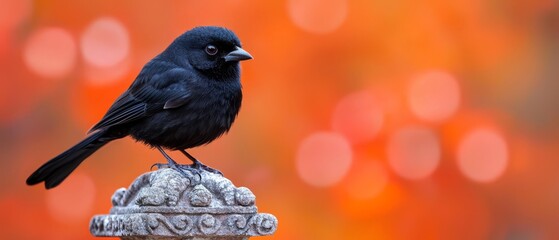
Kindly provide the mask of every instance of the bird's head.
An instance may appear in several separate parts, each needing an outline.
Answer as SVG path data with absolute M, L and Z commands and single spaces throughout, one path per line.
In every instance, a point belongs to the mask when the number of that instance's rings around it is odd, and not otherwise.
M 230 30 L 220 27 L 206 26 L 204 27 L 196 27 L 189 31 L 178 37 L 172 45 L 179 45 L 174 48 L 173 55 L 178 56 L 183 60 L 187 60 L 189 64 L 197 70 L 207 74 L 216 74 L 223 75 L 238 74 L 239 61 L 252 59 L 252 56 L 246 51 L 242 49 L 238 37 Z

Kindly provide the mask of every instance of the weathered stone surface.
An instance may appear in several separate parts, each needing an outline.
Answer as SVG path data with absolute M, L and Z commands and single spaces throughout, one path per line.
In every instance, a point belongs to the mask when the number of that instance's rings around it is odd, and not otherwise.
M 227 179 L 220 175 L 207 172 L 203 172 L 188 178 L 175 170 L 164 168 L 159 170 L 141 175 L 131 185 L 128 189 L 122 188 L 117 190 L 112 197 L 113 207 L 109 215 L 98 215 L 93 217 L 90 224 L 90 231 L 95 236 L 118 237 L 122 239 L 187 239 L 191 240 L 200 239 L 247 239 L 252 236 L 270 235 L 274 233 L 278 224 L 277 220 L 272 214 L 258 213 L 255 204 L 255 196 L 248 188 L 242 187 L 237 188 Z

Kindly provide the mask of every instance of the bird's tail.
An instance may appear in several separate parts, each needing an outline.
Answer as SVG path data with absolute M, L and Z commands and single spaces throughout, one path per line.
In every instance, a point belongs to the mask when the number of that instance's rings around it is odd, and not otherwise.
M 70 175 L 72 171 L 76 169 L 82 161 L 83 161 L 88 157 L 107 143 L 115 139 L 114 137 L 107 137 L 106 130 L 99 130 L 90 134 L 83 140 L 74 146 L 47 162 L 29 176 L 26 182 L 29 185 L 34 185 L 45 181 L 46 190 L 57 186 Z

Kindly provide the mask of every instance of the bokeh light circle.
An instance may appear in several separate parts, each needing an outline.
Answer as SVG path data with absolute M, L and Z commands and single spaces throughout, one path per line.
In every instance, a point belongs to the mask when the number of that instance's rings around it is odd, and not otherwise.
M 392 170 L 398 175 L 404 178 L 412 180 L 416 180 L 425 178 L 431 175 L 435 170 L 440 162 L 441 150 L 439 139 L 435 133 L 430 129 L 418 126 L 408 126 L 398 130 L 391 135 L 387 147 L 387 151 L 389 163 Z
M 124 26 L 118 20 L 108 17 L 103 17 L 92 22 L 82 34 L 80 45 L 83 56 L 86 62 L 96 67 L 110 67 L 119 64 L 129 55 L 130 45 L 128 32 Z
M 333 32 L 340 27 L 347 17 L 348 6 L 347 0 L 288 0 L 288 11 L 289 15 L 296 26 L 308 32 L 321 34 Z
M 52 216 L 56 219 L 63 222 L 71 222 L 88 218 L 90 217 L 90 213 L 93 207 L 95 196 L 95 186 L 93 181 L 89 176 L 76 172 L 71 175 L 65 181 L 55 188 L 52 189 L 47 192 L 47 198 L 46 198 L 48 209 Z
M 360 200 L 372 199 L 378 195 L 383 191 L 386 186 L 388 182 L 388 174 L 384 166 L 378 161 L 369 161 L 361 163 L 355 163 L 354 169 L 350 171 L 348 178 L 347 191 L 350 197 Z
M 349 95 L 345 97 L 337 104 L 332 117 L 332 126 L 333 130 L 342 134 L 353 143 L 359 143 L 371 140 L 376 136 L 381 129 L 383 122 L 383 112 L 371 94 L 365 91 L 361 91 Z
M 340 134 L 329 132 L 319 132 L 311 135 L 303 140 L 299 147 L 296 158 L 296 166 L 298 174 L 303 180 L 310 185 L 320 187 L 324 187 L 333 185 L 339 182 L 348 172 L 352 161 L 352 150 L 348 141 Z
M 76 66 L 77 47 L 72 35 L 64 29 L 53 27 L 38 30 L 31 34 L 24 47 L 23 54 L 24 63 L 33 72 L 43 77 L 50 78 L 59 78 L 68 74 Z
M 448 118 L 457 111 L 459 106 L 461 97 L 459 84 L 456 78 L 448 73 L 441 71 L 431 71 L 416 76 L 411 81 L 408 90 L 408 99 L 411 110 L 418 118 L 429 121 L 438 122 L 442 121 Z
M 479 182 L 490 182 L 495 180 L 503 174 L 506 168 L 508 161 L 508 155 L 507 144 L 504 138 L 499 134 L 493 130 L 487 129 L 476 129 L 465 136 L 462 140 L 459 145 L 457 156 L 459 169 L 464 175 L 472 180 Z

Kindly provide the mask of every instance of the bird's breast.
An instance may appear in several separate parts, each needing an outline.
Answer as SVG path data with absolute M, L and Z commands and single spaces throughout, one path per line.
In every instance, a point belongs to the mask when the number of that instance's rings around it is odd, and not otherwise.
M 206 92 L 208 93 L 193 96 L 191 101 L 180 107 L 173 109 L 169 109 L 158 112 L 148 117 L 131 130 L 131 134 L 135 139 L 139 139 L 148 145 L 157 146 L 161 146 L 172 149 L 186 149 L 209 143 L 229 130 L 237 115 L 241 104 L 242 95 L 240 91 L 234 91 Z

